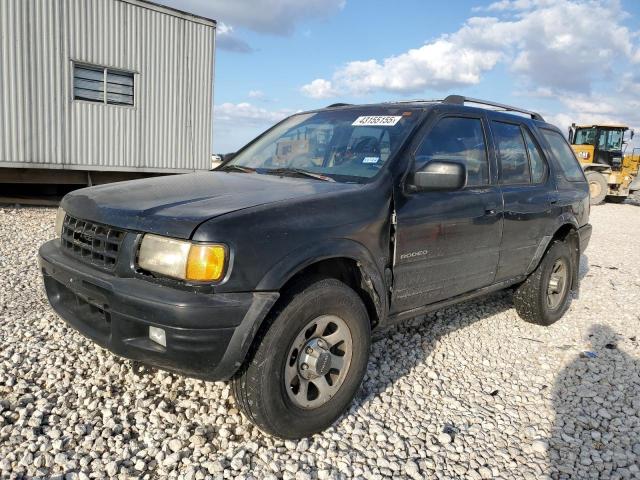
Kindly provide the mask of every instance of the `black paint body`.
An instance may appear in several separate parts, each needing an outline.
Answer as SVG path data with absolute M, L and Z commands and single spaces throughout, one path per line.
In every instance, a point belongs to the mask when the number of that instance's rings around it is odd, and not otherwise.
M 288 280 L 308 266 L 327 259 L 353 259 L 376 293 L 377 326 L 522 281 L 535 267 L 555 233 L 568 226 L 579 231 L 582 251 L 590 238 L 588 183 L 566 181 L 539 128 L 558 129 L 536 120 L 464 106 L 425 103 L 407 105 L 423 117 L 405 143 L 373 179 L 363 184 L 330 183 L 314 179 L 219 171 L 139 180 L 82 189 L 67 195 L 61 205 L 69 215 L 127 231 L 114 272 L 106 272 L 90 267 L 63 251 L 59 239 L 44 244 L 39 254 L 48 296 L 56 311 L 69 323 L 100 344 L 121 355 L 189 375 L 209 379 L 228 379 L 241 364 L 259 325 L 271 309 Z M 482 119 L 489 160 L 489 185 L 452 191 L 415 192 L 411 187 L 413 155 L 418 145 L 439 118 L 449 115 L 466 116 Z M 215 285 L 193 285 L 143 274 L 136 265 L 137 244 L 145 232 L 201 242 L 225 243 L 230 249 L 230 265 L 225 280 Z M 489 121 L 493 119 L 525 125 L 535 137 L 549 165 L 549 173 L 542 185 L 500 186 L 498 164 Z M 167 348 L 150 341 L 146 336 L 150 325 L 167 329 Z M 373 113 L 381 106 L 371 106 Z

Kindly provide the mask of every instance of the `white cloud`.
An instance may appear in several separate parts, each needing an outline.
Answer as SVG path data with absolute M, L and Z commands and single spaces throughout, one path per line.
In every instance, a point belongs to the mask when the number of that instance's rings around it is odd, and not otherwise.
M 248 97 L 254 99 L 263 100 L 265 97 L 265 95 L 263 91 L 259 90 L 250 90 L 248 93 Z
M 238 103 L 236 104 L 229 102 L 214 106 L 214 114 L 215 122 L 231 123 L 232 122 L 243 122 L 264 125 L 274 123 L 295 112 L 288 109 L 270 110 L 256 106 L 247 102 Z
M 239 53 L 249 53 L 253 51 L 252 47 L 246 42 L 235 35 L 233 27 L 222 22 L 218 22 L 216 30 L 216 44 L 218 48 Z
M 301 86 L 301 91 L 306 95 L 312 98 L 320 99 L 324 98 L 328 98 L 336 95 L 338 93 L 333 90 L 332 83 L 333 82 L 322 79 L 317 79 L 302 87 Z
M 297 24 L 302 21 L 314 18 L 325 18 L 339 11 L 344 7 L 346 0 L 262 0 L 258 3 L 254 0 L 156 0 L 167 5 L 221 21 L 228 25 L 246 28 L 257 32 L 281 35 L 289 35 L 293 33 Z
M 532 7 L 536 2 L 529 0 L 500 0 L 490 4 L 485 10 L 492 11 L 519 10 L 524 10 Z M 483 9 L 481 6 L 478 10 Z
M 632 41 L 634 34 L 620 22 L 626 16 L 617 0 L 591 0 L 584 2 L 573 0 L 503 0 L 488 6 L 490 10 L 498 12 L 498 16 L 479 16 L 468 19 L 460 29 L 453 33 L 443 35 L 417 48 L 380 60 L 351 61 L 337 70 L 330 79 L 317 79 L 301 88 L 309 97 L 317 94 L 319 86 L 331 86 L 321 91 L 335 94 L 364 94 L 376 91 L 411 93 L 421 92 L 429 88 L 442 90 L 478 84 L 486 73 L 502 63 L 532 87 L 589 93 L 594 81 L 613 78 L 615 66 L 621 61 L 630 61 L 640 54 Z
M 547 121 L 559 127 L 563 132 L 567 132 L 567 127 L 573 123 L 580 124 L 624 124 L 635 130 L 639 135 L 629 144 L 629 148 L 640 145 L 640 97 L 637 92 L 640 92 L 640 83 L 636 83 L 627 91 L 621 91 L 606 95 L 582 95 L 559 97 L 561 105 L 560 111 L 554 114 L 544 115 Z
M 217 153 L 226 153 L 235 151 L 247 143 L 259 134 L 277 122 L 294 113 L 293 110 L 286 109 L 268 110 L 247 102 L 240 103 L 224 103 L 214 106 L 214 126 L 213 151 Z

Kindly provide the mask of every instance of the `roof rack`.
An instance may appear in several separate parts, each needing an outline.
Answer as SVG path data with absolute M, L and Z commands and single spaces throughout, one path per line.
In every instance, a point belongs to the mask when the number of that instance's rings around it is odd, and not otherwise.
M 346 103 L 336 103 L 329 105 L 324 108 L 335 108 L 340 107 L 349 106 L 352 104 Z
M 441 102 L 446 104 L 463 105 L 466 103 L 475 103 L 475 104 L 491 106 L 503 109 L 505 111 L 522 113 L 523 114 L 530 115 L 532 119 L 541 121 L 545 120 L 539 113 L 508 105 L 494 102 L 457 95 L 449 95 Z

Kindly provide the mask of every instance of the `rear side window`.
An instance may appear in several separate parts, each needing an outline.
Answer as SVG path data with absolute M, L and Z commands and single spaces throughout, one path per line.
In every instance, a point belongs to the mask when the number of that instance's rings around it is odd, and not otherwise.
M 419 170 L 432 160 L 463 162 L 467 169 L 467 186 L 479 186 L 488 184 L 488 162 L 481 119 L 460 117 L 445 117 L 437 123 L 422 142 L 416 153 L 416 170 Z
M 519 125 L 492 121 L 492 129 L 498 153 L 500 168 L 500 178 L 502 184 L 525 184 L 531 182 L 527 153 L 521 130 Z
M 543 182 L 546 176 L 547 166 L 536 143 L 527 129 L 526 128 L 522 130 L 524 135 L 530 162 L 531 178 L 533 184 Z
M 572 150 L 562 135 L 554 131 L 545 129 L 541 129 L 554 155 L 558 161 L 562 171 L 567 180 L 572 181 L 584 181 L 585 179 L 582 169 Z

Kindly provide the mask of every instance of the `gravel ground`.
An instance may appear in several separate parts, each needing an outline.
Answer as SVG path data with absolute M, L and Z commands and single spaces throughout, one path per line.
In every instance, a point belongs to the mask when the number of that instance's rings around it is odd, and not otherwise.
M 127 361 L 118 359 L 65 326 L 46 303 L 36 262 L 37 247 L 53 235 L 54 209 L 0 209 L 0 477 L 131 478 L 264 478 L 305 479 L 406 477 L 411 478 L 640 478 L 640 261 L 640 202 L 635 200 L 623 205 L 608 204 L 592 208 L 594 236 L 581 265 L 582 287 L 568 314 L 551 328 L 538 327 L 521 322 L 512 307 L 509 292 L 443 310 L 399 326 L 373 343 L 370 365 L 362 388 L 350 411 L 331 429 L 310 439 L 283 442 L 263 435 L 239 414 L 226 384 L 197 381 L 161 372 L 139 372 Z

